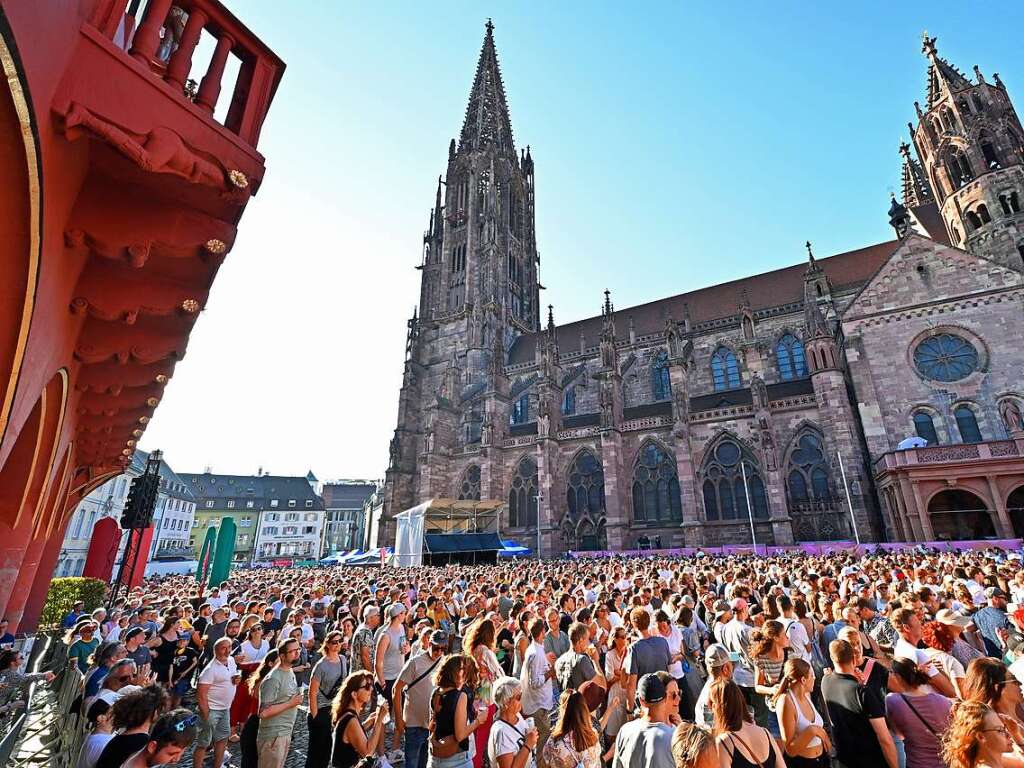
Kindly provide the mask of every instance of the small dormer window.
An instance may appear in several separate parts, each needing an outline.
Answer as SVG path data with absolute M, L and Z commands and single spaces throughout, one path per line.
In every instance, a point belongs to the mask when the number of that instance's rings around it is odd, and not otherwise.
M 292 499 L 291 498 L 288 502 L 289 509 L 290 508 L 294 508 L 296 505 L 296 500 Z
M 313 500 L 308 500 L 308 498 L 305 502 L 306 509 L 307 508 L 312 508 L 313 506 Z

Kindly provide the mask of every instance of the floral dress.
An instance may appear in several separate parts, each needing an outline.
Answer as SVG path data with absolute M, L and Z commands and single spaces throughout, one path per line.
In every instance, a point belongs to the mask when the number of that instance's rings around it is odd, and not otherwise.
M 543 763 L 551 768 L 601 768 L 601 761 L 600 744 L 596 743 L 582 751 L 575 750 L 572 744 L 572 738 L 569 733 L 559 739 L 549 739 L 542 750 Z

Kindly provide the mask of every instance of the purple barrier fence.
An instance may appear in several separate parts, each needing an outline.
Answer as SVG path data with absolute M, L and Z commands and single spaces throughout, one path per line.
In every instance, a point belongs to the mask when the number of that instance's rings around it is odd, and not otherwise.
M 802 552 L 808 555 L 819 555 L 850 551 L 874 551 L 880 548 L 886 551 L 898 551 L 922 546 L 943 551 L 981 550 L 994 547 L 1006 550 L 1018 550 L 1022 548 L 1022 538 L 1007 539 L 880 543 L 871 543 L 859 546 L 853 541 L 816 542 L 788 546 L 775 546 L 757 545 L 758 555 L 774 555 L 792 552 Z M 706 547 L 702 548 L 688 547 L 650 550 L 598 551 L 576 552 L 569 553 L 572 558 L 604 558 L 616 556 L 693 556 L 700 552 L 710 555 L 754 555 L 754 547 L 750 545 L 726 545 L 719 547 Z

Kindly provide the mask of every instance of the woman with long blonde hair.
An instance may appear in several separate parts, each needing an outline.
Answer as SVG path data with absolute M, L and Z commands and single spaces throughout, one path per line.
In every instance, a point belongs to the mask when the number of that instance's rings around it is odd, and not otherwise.
M 962 701 L 955 705 L 950 726 L 942 737 L 942 759 L 949 768 L 1003 768 L 1003 755 L 1012 749 L 1008 732 L 999 714 L 989 706 L 979 701 Z
M 334 728 L 334 739 L 331 765 L 335 768 L 352 768 L 365 757 L 375 754 L 384 736 L 388 706 L 382 696 L 376 712 L 363 724 L 358 717 L 368 704 L 372 695 L 374 680 L 372 672 L 364 670 L 348 675 L 337 692 L 332 705 L 332 721 Z M 365 729 L 368 725 L 372 729 L 368 737 Z
M 561 694 L 557 721 L 542 751 L 542 763 L 553 768 L 601 768 L 601 754 L 599 736 L 593 726 L 591 714 L 583 695 L 578 691 L 570 689 Z
M 782 676 L 773 701 L 780 728 L 780 740 L 790 768 L 828 768 L 831 743 L 824 726 L 823 719 L 815 707 L 811 697 L 815 681 L 811 665 L 802 659 L 792 658 L 784 664 Z

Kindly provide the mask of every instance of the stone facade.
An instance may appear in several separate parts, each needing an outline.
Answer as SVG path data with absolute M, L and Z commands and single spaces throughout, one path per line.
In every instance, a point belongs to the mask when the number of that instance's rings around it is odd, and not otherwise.
M 556 327 L 551 306 L 540 328 L 533 201 L 534 165 L 529 150 L 516 156 L 492 32 L 488 26 L 460 140 L 450 146 L 447 183 L 440 183 L 424 244 L 420 306 L 410 322 L 398 416 L 374 544 L 392 544 L 395 514 L 432 497 L 506 500 L 501 532 L 532 547 L 539 541 L 544 556 L 571 550 L 750 543 L 785 545 L 800 541 L 893 537 L 895 530 L 876 502 L 873 461 L 913 431 L 901 387 L 909 380 L 907 347 L 929 322 L 920 307 L 939 301 L 944 322 L 979 323 L 973 314 L 993 311 L 992 359 L 1001 358 L 990 411 L 1010 386 L 1004 377 L 1021 369 L 1022 356 L 1004 336 L 1020 318 L 1020 275 L 1008 253 L 982 259 L 920 235 L 943 239 L 939 206 L 929 196 L 894 204 L 889 213 L 899 239 L 818 260 L 809 250 L 805 263 L 618 311 L 606 290 L 599 316 Z M 915 319 L 899 325 L 873 320 L 881 301 L 894 314 L 910 308 Z M 905 152 L 905 182 L 925 189 L 928 174 Z M 928 402 L 930 394 L 914 392 L 909 401 Z M 926 262 L 925 277 L 908 265 Z

